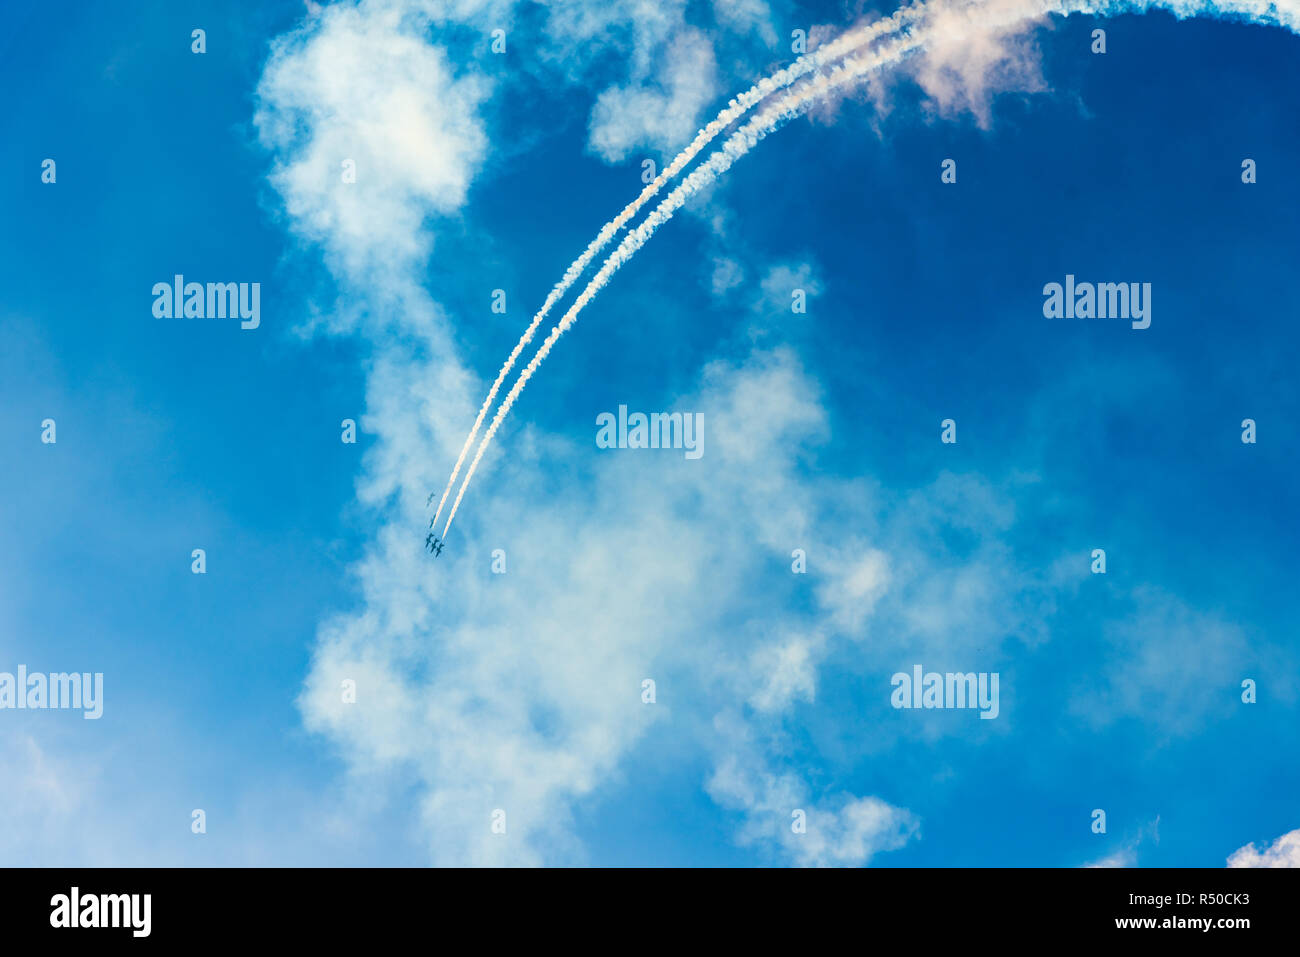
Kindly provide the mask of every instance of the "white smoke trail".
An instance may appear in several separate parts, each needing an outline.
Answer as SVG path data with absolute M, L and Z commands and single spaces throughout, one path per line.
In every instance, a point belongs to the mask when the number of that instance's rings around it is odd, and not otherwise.
M 571 265 L 548 295 L 502 366 L 483 403 L 453 469 L 430 526 L 436 524 L 466 457 L 503 382 L 551 309 L 619 230 L 671 179 L 684 168 L 720 133 L 775 91 L 787 87 L 802 77 L 900 27 L 924 10 L 923 0 L 901 8 L 889 17 L 849 31 L 815 51 L 801 57 L 789 66 L 761 80 L 748 90 L 733 98 L 717 117 L 699 131 L 691 143 L 679 153 L 639 195 L 599 231 L 597 236 Z
M 835 83 L 828 87 L 825 81 L 806 85 L 816 88 L 794 97 L 785 97 L 775 109 L 766 111 L 729 138 L 726 145 L 695 171 L 661 203 L 633 233 L 629 234 L 605 262 L 561 320 L 551 331 L 529 364 L 520 374 L 485 433 L 455 500 L 442 534 L 445 538 L 469 484 L 488 445 L 529 378 L 546 357 L 555 342 L 576 320 L 577 315 L 612 276 L 687 199 L 711 182 L 766 134 L 765 125 L 773 128 L 802 111 L 834 87 L 853 81 L 870 68 L 860 68 L 855 60 L 848 58 L 843 62 L 851 65 L 846 72 L 844 65 L 834 68 Z M 909 41 L 886 46 L 891 59 L 900 59 L 907 47 L 917 45 Z
M 860 57 L 848 57 L 832 67 L 830 73 L 806 82 L 731 135 L 724 145 L 674 189 L 618 247 L 612 252 L 518 376 L 483 437 L 457 495 L 443 531 L 445 537 L 485 451 L 522 390 L 560 336 L 572 326 L 581 310 L 608 282 L 612 276 L 692 196 L 711 183 L 763 139 L 834 90 L 857 81 L 874 70 L 897 63 L 923 47 L 934 36 L 932 20 L 870 54 Z M 992 0 L 988 3 L 952 4 L 938 0 L 912 14 L 936 13 L 966 18 L 972 30 L 997 29 L 1050 14 L 1089 13 L 1108 16 L 1159 8 L 1168 10 L 1180 18 L 1202 15 L 1239 18 L 1262 24 L 1280 25 L 1300 34 L 1300 0 L 1081 0 Z M 952 30 L 955 22 L 950 20 L 943 28 Z

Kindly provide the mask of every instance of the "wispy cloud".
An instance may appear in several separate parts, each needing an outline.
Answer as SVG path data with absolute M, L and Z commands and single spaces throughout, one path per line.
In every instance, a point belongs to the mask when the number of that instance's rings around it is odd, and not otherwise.
M 1138 866 L 1138 848 L 1148 841 L 1159 845 L 1159 827 L 1160 819 L 1158 815 L 1156 818 L 1138 830 L 1136 834 L 1128 838 L 1116 849 L 1110 853 L 1082 866 L 1086 868 L 1129 868 Z

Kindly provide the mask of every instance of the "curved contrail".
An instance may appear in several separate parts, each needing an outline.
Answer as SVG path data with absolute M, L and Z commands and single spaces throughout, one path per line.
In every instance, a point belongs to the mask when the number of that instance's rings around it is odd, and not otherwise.
M 911 13 L 925 23 L 869 55 L 845 58 L 826 75 L 806 82 L 739 129 L 709 159 L 684 179 L 609 256 L 559 322 L 553 328 L 526 367 L 520 373 L 484 435 L 457 494 L 443 531 L 444 538 L 485 451 L 523 388 L 560 336 L 572 326 L 584 306 L 606 285 L 611 277 L 690 197 L 715 180 L 762 139 L 832 91 L 857 81 L 872 71 L 894 64 L 923 47 L 935 34 L 935 24 L 924 16 L 931 13 L 965 18 L 973 28 L 999 28 L 1051 14 L 1093 13 L 1107 16 L 1156 8 L 1165 9 L 1180 17 L 1205 15 L 1235 17 L 1263 24 L 1284 26 L 1300 34 L 1300 0 L 1132 0 L 993 0 L 987 4 L 934 2 Z M 943 24 L 947 30 L 959 24 L 952 22 Z
M 466 457 L 504 380 L 552 307 L 568 290 L 615 234 L 671 179 L 687 165 L 719 134 L 774 91 L 787 87 L 802 77 L 898 28 L 924 10 L 923 0 L 917 0 L 888 17 L 849 31 L 815 51 L 799 58 L 788 67 L 761 80 L 748 90 L 732 99 L 716 118 L 700 130 L 695 137 L 645 189 L 612 220 L 601 228 L 597 236 L 571 265 L 549 294 L 501 368 L 484 401 L 456 462 L 430 526 L 436 524 Z M 433 503 L 432 492 L 426 505 Z

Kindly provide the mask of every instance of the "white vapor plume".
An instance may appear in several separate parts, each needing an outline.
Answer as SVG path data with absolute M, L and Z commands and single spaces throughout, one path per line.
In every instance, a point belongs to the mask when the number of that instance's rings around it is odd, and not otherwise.
M 699 131 L 693 141 L 678 154 L 641 193 L 612 220 L 606 224 L 583 252 L 568 268 L 535 315 L 502 366 L 483 403 L 451 473 L 431 523 L 436 525 L 468 453 L 505 379 L 553 306 L 568 290 L 615 234 L 653 198 L 665 184 L 689 164 L 709 143 L 734 122 L 775 91 L 789 86 L 800 78 L 896 29 L 917 14 L 922 6 L 915 4 L 902 8 L 890 17 L 847 32 L 832 42 L 798 59 L 788 67 L 762 79 L 748 90 L 733 98 L 717 117 Z
M 610 254 L 519 375 L 484 434 L 455 499 L 442 534 L 445 538 L 465 493 L 486 450 L 520 393 L 560 336 L 574 324 L 581 311 L 612 277 L 687 200 L 709 185 L 764 138 L 832 93 L 932 45 L 965 50 L 972 37 L 993 38 L 1012 27 L 1053 14 L 1065 16 L 1081 12 L 1108 16 L 1164 8 L 1179 17 L 1200 16 L 1235 17 L 1262 24 L 1279 25 L 1300 33 L 1300 0 L 1155 0 L 1151 2 L 1128 0 L 938 0 L 910 8 L 880 22 L 900 31 L 896 39 L 867 54 L 845 56 L 825 74 L 806 81 L 732 134 L 727 141 L 677 187 Z M 658 186 L 659 179 L 606 228 L 611 235 Z M 504 377 L 545 312 L 541 312 L 500 373 Z M 469 438 L 469 446 L 501 381 L 499 377 Z M 842 42 L 850 33 L 823 48 L 823 58 L 833 49 L 847 52 Z M 595 254 L 608 238 L 604 229 L 586 253 Z M 662 175 L 680 168 L 676 160 Z M 553 293 L 544 310 L 562 293 Z M 964 72 L 973 69 L 969 61 L 962 64 Z M 863 44 L 849 44 L 848 51 Z M 874 40 L 887 30 L 871 35 Z

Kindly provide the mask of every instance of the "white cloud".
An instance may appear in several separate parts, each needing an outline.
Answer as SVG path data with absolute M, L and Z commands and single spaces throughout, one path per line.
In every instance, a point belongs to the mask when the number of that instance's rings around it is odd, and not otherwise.
M 754 748 L 751 736 L 740 729 L 734 716 L 719 719 L 719 728 L 730 726 L 727 750 L 707 784 L 708 792 L 720 805 L 742 811 L 744 822 L 736 838 L 743 845 L 760 843 L 770 850 L 778 850 L 799 866 L 865 866 L 882 852 L 899 849 L 921 832 L 915 816 L 878 798 L 839 793 L 814 802 L 805 783 L 793 774 L 772 771 Z
M 1084 865 L 1085 868 L 1128 868 L 1135 867 L 1137 863 L 1136 849 L 1132 847 L 1125 847 L 1109 855 Z
M 886 591 L 890 583 L 889 559 L 885 553 L 863 542 L 829 547 L 818 559 L 824 566 L 822 581 L 817 587 L 818 599 L 829 620 L 841 633 L 856 637 L 860 636 L 868 618 L 874 614 L 877 604 Z
M 491 86 L 475 74 L 458 75 L 444 50 L 425 42 L 426 20 L 402 4 L 364 2 L 356 6 L 333 4 L 298 30 L 276 40 L 259 86 L 256 122 L 262 141 L 278 157 L 272 179 L 299 234 L 322 245 L 333 268 L 344 276 L 381 287 L 401 279 L 429 253 L 433 235 L 422 228 L 429 216 L 454 214 L 464 201 L 471 179 L 486 155 L 487 136 L 478 112 Z M 354 162 L 356 183 L 343 182 L 343 162 Z
M 716 297 L 721 297 L 744 282 L 744 271 L 742 266 L 732 258 L 719 256 L 713 259 L 713 269 L 711 275 L 710 286 L 712 294 Z
M 719 94 L 719 85 L 713 47 L 706 35 L 696 29 L 682 28 L 668 41 L 662 55 L 662 65 L 655 75 L 607 88 L 597 99 L 590 120 L 590 144 L 593 151 L 607 161 L 617 162 L 627 158 L 633 150 L 644 147 L 664 151 L 685 146 L 699 126 L 702 112 Z
M 775 46 L 778 41 L 778 35 L 772 23 L 773 16 L 769 4 L 762 0 L 714 0 L 712 7 L 719 25 L 741 34 L 752 32 L 756 33 L 767 47 Z
M 1045 21 L 1047 4 L 1024 0 L 987 0 L 978 4 L 937 2 L 930 4 L 926 19 L 932 38 L 909 71 L 944 117 L 969 109 L 985 127 L 991 122 L 991 95 L 1005 89 L 1028 93 L 1044 90 L 1039 52 L 1032 38 L 1032 28 Z M 1033 19 L 1033 10 L 1045 11 Z
M 1227 867 L 1232 868 L 1300 868 L 1300 828 L 1283 835 L 1262 850 L 1258 850 L 1254 844 L 1249 844 L 1232 853 L 1227 860 Z
M 1160 840 L 1159 831 L 1160 818 L 1158 814 L 1154 819 L 1139 829 L 1136 833 L 1110 854 L 1082 866 L 1086 868 L 1129 868 L 1138 866 L 1138 848 L 1148 840 L 1158 845 Z
M 800 334 L 806 331 L 800 321 L 815 309 L 814 300 L 824 292 L 819 267 L 812 260 L 774 262 L 765 267 L 756 288 L 751 288 L 749 299 L 750 319 L 745 331 L 751 342 L 757 343 L 769 340 L 779 342 L 798 341 Z M 792 313 L 796 290 L 802 290 L 805 313 Z M 718 236 L 717 242 L 726 242 L 725 237 Z
M 764 304 L 788 311 L 790 306 L 792 291 L 802 288 L 809 297 L 815 297 L 821 294 L 823 287 L 815 265 L 809 261 L 781 263 L 769 267 L 760 284 Z
M 816 635 L 798 636 L 803 622 L 768 613 L 752 619 L 748 581 L 770 557 L 754 544 L 762 517 L 800 497 L 791 466 L 779 466 L 789 445 L 820 434 L 822 417 L 813 388 L 790 354 L 758 354 L 742 366 L 714 364 L 699 395 L 676 405 L 704 410 L 708 439 L 704 459 L 599 452 L 591 487 L 576 486 L 529 501 L 527 471 L 491 475 L 491 494 L 478 497 L 450 559 L 433 566 L 420 549 L 419 517 L 392 513 L 358 572 L 366 606 L 324 628 L 302 704 L 308 726 L 332 737 L 353 769 L 379 783 L 412 774 L 422 782 L 431 853 L 438 862 L 537 863 L 575 856 L 569 814 L 574 800 L 599 788 L 668 709 L 688 722 L 711 720 L 709 688 L 736 681 L 772 717 L 812 695 L 825 641 Z M 877 805 L 848 797 L 820 811 L 818 835 L 833 831 L 850 851 L 810 850 L 817 838 L 789 848 L 799 858 L 836 860 L 875 840 L 887 846 Z M 666 707 L 641 704 L 640 681 L 656 676 Z M 756 631 L 792 635 L 757 656 L 749 651 Z M 498 546 L 508 553 L 507 575 L 487 573 L 488 552 Z M 415 435 L 377 424 L 381 444 L 407 445 Z M 507 836 L 489 831 L 490 813 L 499 808 L 507 812 Z M 349 676 L 358 682 L 358 703 L 345 704 L 338 689 Z M 774 798 L 767 795 L 745 817 L 760 816 Z M 766 480 L 752 481 L 755 462 L 765 463 Z
M 696 463 L 675 455 L 582 451 L 545 439 L 532 447 L 512 442 L 477 491 L 448 557 L 431 564 L 420 548 L 424 485 L 384 510 L 384 525 L 357 571 L 365 604 L 325 626 L 301 703 L 308 726 L 335 741 L 353 773 L 382 788 L 418 780 L 431 853 L 439 863 L 537 863 L 581 859 L 570 814 L 575 802 L 612 781 L 646 735 L 670 733 L 660 720 L 671 713 L 673 728 L 712 726 L 700 745 L 717 757 L 708 792 L 740 815 L 742 841 L 761 841 L 801 864 L 859 864 L 915 836 L 915 817 L 877 797 L 813 792 L 777 741 L 799 707 L 815 706 L 818 674 L 836 642 L 872 637 L 873 655 L 900 649 L 997 647 L 1011 617 L 1030 614 L 1019 592 L 1038 587 L 995 542 L 1013 519 L 1002 497 L 979 480 L 947 475 L 927 489 L 894 501 L 861 484 L 808 477 L 796 463 L 829 434 L 816 383 L 785 348 L 705 367 L 697 394 L 676 399 L 673 407 L 704 411 L 707 453 Z M 415 462 L 429 459 L 416 412 L 402 412 L 414 384 L 395 367 L 372 377 L 372 417 L 380 452 L 367 462 L 367 499 L 377 507 L 418 478 Z M 803 612 L 776 600 L 756 602 L 752 584 L 781 567 L 783 587 L 811 589 L 812 606 Z M 973 562 L 935 545 L 950 535 L 952 522 L 980 530 L 995 559 Z M 566 486 L 537 489 L 533 471 L 541 454 L 584 463 Z M 860 532 L 855 540 L 824 543 L 825 511 Z M 813 572 L 805 579 L 785 572 L 792 546 L 807 547 Z M 658 680 L 661 704 L 642 705 L 639 685 L 646 676 Z M 495 577 L 487 570 L 494 547 L 507 551 L 509 572 Z M 358 681 L 358 704 L 344 704 L 338 689 L 344 677 Z M 787 832 L 794 806 L 808 813 L 808 833 Z M 490 813 L 507 811 L 508 837 L 489 831 Z M 747 700 L 753 710 L 743 721 L 717 703 Z M 918 621 L 913 609 L 932 600 L 942 620 Z
M 796 700 L 812 701 L 815 696 L 815 682 L 817 663 L 824 640 L 821 636 L 796 635 L 758 648 L 751 660 L 751 667 L 761 686 L 749 697 L 749 704 L 760 712 L 776 712 L 785 710 Z

